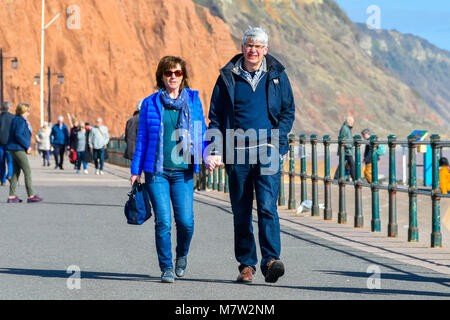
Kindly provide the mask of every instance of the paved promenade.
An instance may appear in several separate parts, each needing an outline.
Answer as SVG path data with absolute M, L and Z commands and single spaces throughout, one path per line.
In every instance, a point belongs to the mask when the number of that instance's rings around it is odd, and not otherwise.
M 176 280 L 174 284 L 161 284 L 154 239 L 154 223 L 153 218 L 141 226 L 128 226 L 122 211 L 130 188 L 128 169 L 106 164 L 105 175 L 95 176 L 93 165 L 89 165 L 89 175 L 77 174 L 66 160 L 64 171 L 41 167 L 37 157 L 30 157 L 33 173 L 34 191 L 45 200 L 40 203 L 7 204 L 8 186 L 0 187 L 0 213 L 2 220 L 0 227 L 0 299 L 141 299 L 206 300 L 210 299 L 257 300 L 298 300 L 313 299 L 336 300 L 375 299 L 450 299 L 450 239 L 448 230 L 443 226 L 443 248 L 429 249 L 429 233 L 425 221 L 431 219 L 431 210 L 419 210 L 419 225 L 420 235 L 418 243 L 408 243 L 405 235 L 405 212 L 399 209 L 399 238 L 386 238 L 385 225 L 387 221 L 382 217 L 383 230 L 379 233 L 370 233 L 370 211 L 365 208 L 365 228 L 353 229 L 352 196 L 348 199 L 348 223 L 344 225 L 312 217 L 307 213 L 296 215 L 295 210 L 279 209 L 282 232 L 282 259 L 286 267 L 286 274 L 275 284 L 266 284 L 259 268 L 253 284 L 239 284 L 235 282 L 238 272 L 233 250 L 232 216 L 227 194 L 211 191 L 196 192 L 194 201 L 195 229 L 185 277 Z M 17 196 L 27 199 L 22 177 Z M 333 202 L 334 218 L 337 216 L 337 202 Z M 442 220 L 448 219 L 442 211 Z

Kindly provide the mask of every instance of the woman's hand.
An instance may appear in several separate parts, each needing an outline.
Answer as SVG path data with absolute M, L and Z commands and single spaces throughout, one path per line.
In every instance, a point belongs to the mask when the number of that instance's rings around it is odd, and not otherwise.
M 210 172 L 212 171 L 217 167 L 219 167 L 223 164 L 221 156 L 215 155 L 211 155 L 206 158 L 206 167 Z
M 27 154 L 31 154 L 32 153 L 32 149 L 33 148 L 29 147 L 26 152 Z
M 130 179 L 131 183 L 132 187 L 133 186 L 135 182 L 140 183 L 140 175 L 132 175 Z

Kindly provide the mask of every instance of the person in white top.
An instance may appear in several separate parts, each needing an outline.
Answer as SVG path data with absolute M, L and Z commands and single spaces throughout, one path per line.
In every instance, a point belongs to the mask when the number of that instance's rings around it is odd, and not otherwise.
M 40 151 L 38 152 L 42 154 L 43 162 L 43 166 L 50 166 L 50 157 L 51 145 L 50 141 L 51 129 L 48 125 L 48 122 L 44 122 L 43 126 L 39 129 L 38 133 L 35 136 L 36 141 L 38 145 L 38 150 Z
M 106 147 L 109 141 L 109 135 L 108 128 L 102 124 L 103 122 L 101 117 L 96 120 L 96 126 L 92 127 L 89 136 L 89 146 L 93 151 L 93 157 L 97 175 L 103 175 L 103 170 Z

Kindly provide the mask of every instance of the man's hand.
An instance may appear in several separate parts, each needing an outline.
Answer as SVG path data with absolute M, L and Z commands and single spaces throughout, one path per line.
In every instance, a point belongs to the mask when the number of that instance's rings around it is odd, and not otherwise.
M 135 182 L 140 183 L 140 175 L 132 175 L 130 179 L 131 183 L 132 187 L 133 186 Z
M 222 161 L 222 157 L 218 155 L 211 155 L 207 157 L 205 163 L 206 161 L 206 167 L 209 171 L 213 171 L 215 168 L 219 167 L 223 164 Z

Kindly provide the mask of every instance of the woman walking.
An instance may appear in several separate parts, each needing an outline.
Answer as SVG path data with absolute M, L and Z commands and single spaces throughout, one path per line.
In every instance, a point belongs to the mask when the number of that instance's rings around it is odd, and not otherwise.
M 11 179 L 8 203 L 18 203 L 23 201 L 16 196 L 16 188 L 20 173 L 22 170 L 24 172 L 25 180 L 25 184 L 28 196 L 27 202 L 41 202 L 43 199 L 36 195 L 34 195 L 32 184 L 31 171 L 27 155 L 31 153 L 32 150 L 30 146 L 31 138 L 31 127 L 27 119 L 30 113 L 30 105 L 22 102 L 17 105 L 15 114 L 16 115 L 11 124 L 9 138 L 7 147 L 12 157 L 13 165 L 13 174 Z
M 79 126 L 79 130 L 76 133 L 76 140 L 78 140 L 74 144 L 76 147 L 77 156 L 76 167 L 76 173 L 79 174 L 80 172 L 81 167 L 81 163 L 83 163 L 84 174 L 88 174 L 86 158 L 85 156 L 86 152 L 86 128 L 84 122 L 80 122 Z
M 41 127 L 35 137 L 36 141 L 38 144 L 38 149 L 41 154 L 42 154 L 43 162 L 43 166 L 50 166 L 50 151 L 51 147 L 50 138 L 51 130 L 48 125 L 48 122 L 44 122 L 43 126 Z
M 187 257 L 194 228 L 193 199 L 193 173 L 199 173 L 199 162 L 198 155 L 203 153 L 203 136 L 206 129 L 202 106 L 198 92 L 193 90 L 189 89 L 189 80 L 185 61 L 178 57 L 166 56 L 160 60 L 156 73 L 156 80 L 159 91 L 146 98 L 142 104 L 140 112 L 136 147 L 131 166 L 131 185 L 139 181 L 143 170 L 145 175 L 145 185 L 150 196 L 155 218 L 155 237 L 162 282 L 173 283 L 174 279 L 171 238 L 171 204 L 173 208 L 177 237 L 175 267 L 175 274 L 179 277 L 184 276 L 187 264 Z M 183 147 L 181 151 L 177 143 L 181 141 Z

